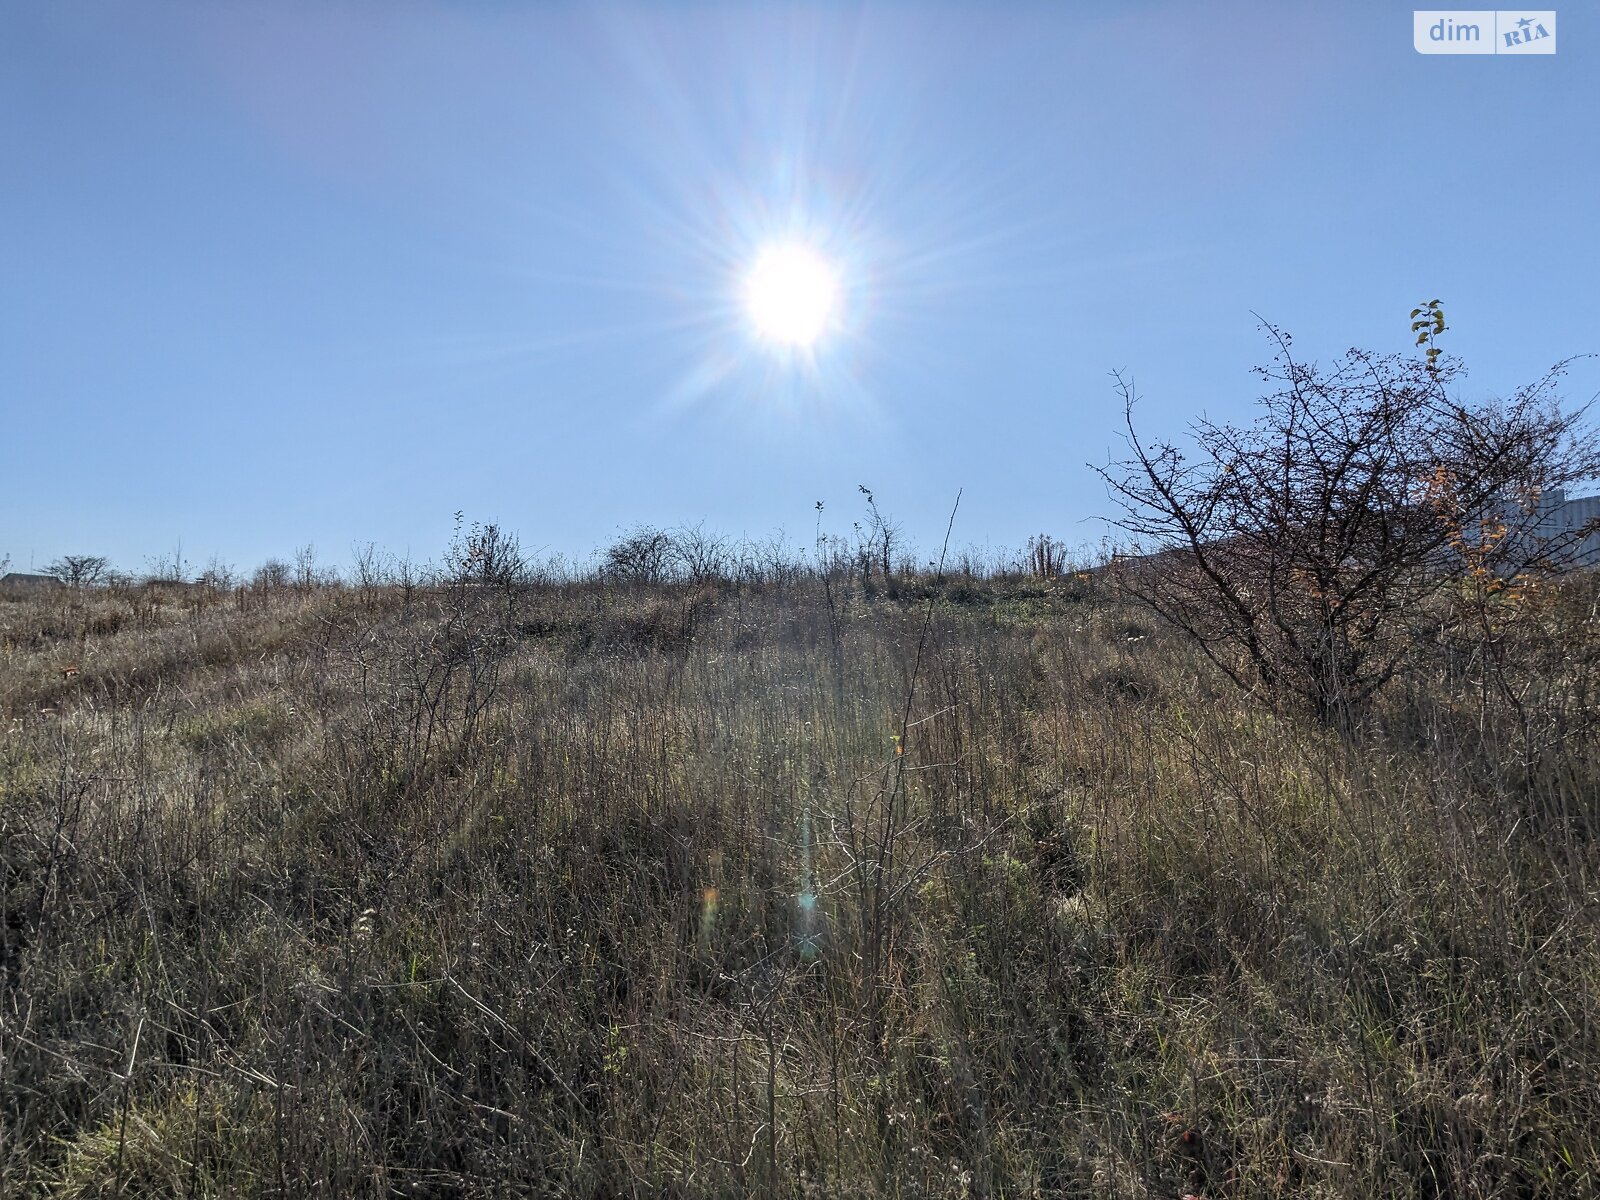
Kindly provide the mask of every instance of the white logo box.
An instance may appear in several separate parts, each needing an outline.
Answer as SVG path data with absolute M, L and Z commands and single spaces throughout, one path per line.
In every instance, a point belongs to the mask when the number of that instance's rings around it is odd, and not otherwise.
M 1554 54 L 1556 50 L 1556 10 L 1414 10 L 1414 48 L 1421 54 Z

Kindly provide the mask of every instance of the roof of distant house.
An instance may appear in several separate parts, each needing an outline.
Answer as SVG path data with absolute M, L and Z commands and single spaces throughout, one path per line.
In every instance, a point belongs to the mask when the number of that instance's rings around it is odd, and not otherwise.
M 0 577 L 0 586 L 36 586 L 57 587 L 64 586 L 60 579 L 52 575 L 43 574 L 11 572 Z

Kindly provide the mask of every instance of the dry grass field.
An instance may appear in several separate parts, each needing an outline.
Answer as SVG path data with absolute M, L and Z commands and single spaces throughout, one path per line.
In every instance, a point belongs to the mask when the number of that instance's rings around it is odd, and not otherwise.
M 1595 746 L 1580 730 L 1531 760 L 1463 685 L 1417 673 L 1389 688 L 1369 730 L 1337 733 L 1237 693 L 1188 646 L 1103 586 L 1080 579 L 904 578 L 889 592 L 795 571 L 766 581 L 642 585 L 592 579 L 522 586 L 261 586 L 219 593 L 122 588 L 0 601 L 0 1194 L 20 1197 L 217 1196 L 1575 1197 L 1600 1192 L 1600 960 Z

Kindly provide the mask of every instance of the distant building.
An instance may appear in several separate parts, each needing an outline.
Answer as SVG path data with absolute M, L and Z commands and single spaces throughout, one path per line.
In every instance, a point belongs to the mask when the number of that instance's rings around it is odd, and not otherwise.
M 1600 496 L 1567 499 L 1564 489 L 1553 488 L 1541 500 L 1539 506 L 1539 520 L 1534 532 L 1539 538 L 1572 540 L 1570 550 L 1566 556 L 1573 566 L 1600 566 Z
M 52 575 L 12 572 L 0 577 L 0 590 L 15 591 L 54 591 L 65 587 L 61 580 Z
M 1548 569 L 1600 568 L 1600 495 L 1568 499 L 1563 488 L 1550 488 L 1539 498 L 1534 522 L 1528 523 L 1529 512 L 1514 502 L 1503 502 L 1497 509 L 1490 507 L 1490 515 L 1497 515 L 1509 526 L 1522 530 L 1530 557 L 1540 558 Z M 1094 571 L 1137 571 L 1156 566 L 1187 565 L 1193 561 L 1192 552 L 1185 546 L 1163 548 L 1152 553 L 1114 553 L 1108 562 L 1096 567 Z M 1215 566 L 1230 574 L 1225 540 L 1208 542 L 1205 547 Z M 1445 547 L 1437 553 L 1436 564 L 1447 567 L 1460 562 L 1459 550 Z M 1342 564 L 1349 568 L 1360 564 L 1353 558 Z M 1248 552 L 1248 542 L 1239 544 Z

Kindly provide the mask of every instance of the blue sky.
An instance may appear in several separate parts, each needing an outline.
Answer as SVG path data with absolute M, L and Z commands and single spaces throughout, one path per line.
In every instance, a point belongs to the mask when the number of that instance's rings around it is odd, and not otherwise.
M 133 570 L 174 549 L 247 567 L 308 543 L 337 563 L 360 541 L 427 559 L 444 547 L 455 511 L 515 528 L 529 546 L 583 556 L 635 521 L 811 539 L 818 498 L 834 530 L 848 529 L 865 482 L 922 546 L 936 548 L 956 489 L 965 489 L 954 542 L 1015 546 L 1037 531 L 1093 542 L 1108 503 L 1090 470 L 1118 444 L 1113 367 L 1136 376 L 1149 429 L 1175 431 L 1193 414 L 1247 417 L 1264 346 L 1252 310 L 1291 330 L 1304 354 L 1325 359 L 1350 345 L 1402 350 L 1411 306 L 1441 296 L 1472 395 L 1504 392 L 1564 356 L 1598 350 L 1600 24 L 1589 7 L 1561 8 L 1555 57 L 1416 55 L 1409 9 L 1387 4 L 935 4 L 87 3 L 11 1 L 0 16 L 0 545 L 21 568 L 66 552 L 98 552 Z M 777 356 L 750 331 L 739 284 L 762 245 L 791 239 L 811 243 L 840 270 L 844 310 L 813 356 Z M 1600 392 L 1600 370 L 1584 362 L 1568 380 L 1574 401 Z

